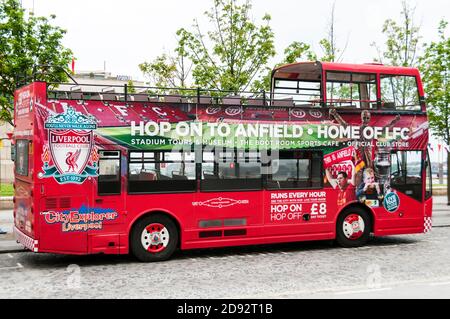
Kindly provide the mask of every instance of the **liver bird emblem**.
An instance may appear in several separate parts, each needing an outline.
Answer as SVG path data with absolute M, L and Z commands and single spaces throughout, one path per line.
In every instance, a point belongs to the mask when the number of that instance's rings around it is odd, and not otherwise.
M 80 149 L 75 152 L 68 152 L 66 155 L 66 161 L 65 161 L 68 166 L 68 171 L 67 169 L 66 173 L 73 172 L 75 173 L 75 169 L 79 170 L 78 169 L 77 161 L 80 156 L 81 152 L 81 150 Z

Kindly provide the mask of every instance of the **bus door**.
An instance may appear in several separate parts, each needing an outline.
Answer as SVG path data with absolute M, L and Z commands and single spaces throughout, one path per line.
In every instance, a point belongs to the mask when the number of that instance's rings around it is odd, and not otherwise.
M 93 202 L 91 203 L 90 212 L 94 216 L 93 225 L 90 230 L 90 245 L 92 252 L 95 252 L 96 247 L 103 252 L 105 247 L 110 247 L 112 253 L 118 252 L 120 242 L 119 238 L 119 234 L 121 230 L 120 226 L 125 222 L 126 214 L 125 210 L 126 200 L 125 193 L 123 190 L 126 166 L 123 162 L 126 158 L 126 154 L 121 154 L 121 150 L 99 150 L 99 175 L 97 181 L 97 186 L 94 190 Z
M 424 219 L 424 227 L 425 227 L 424 231 L 427 232 L 431 230 L 432 206 L 433 206 L 432 197 L 432 178 L 431 163 L 428 151 L 427 150 L 425 157 L 425 170 L 424 174 L 426 182 L 425 183 L 425 196 Z
M 197 192 L 194 204 L 196 229 L 198 229 L 198 239 L 216 239 L 225 238 L 230 239 L 234 238 L 238 239 L 259 235 L 259 228 L 253 226 L 262 226 L 263 219 L 262 165 L 258 152 L 236 150 L 232 151 L 204 151 L 200 167 L 200 192 Z
M 395 151 L 391 153 L 391 187 L 394 191 L 386 195 L 384 199 L 385 217 L 389 219 L 401 217 L 398 226 L 395 221 L 390 221 L 389 225 L 384 226 L 387 228 L 408 227 L 422 227 L 424 222 L 423 200 L 424 184 L 424 180 L 423 175 L 425 171 L 426 162 L 424 159 L 426 155 L 421 151 Z

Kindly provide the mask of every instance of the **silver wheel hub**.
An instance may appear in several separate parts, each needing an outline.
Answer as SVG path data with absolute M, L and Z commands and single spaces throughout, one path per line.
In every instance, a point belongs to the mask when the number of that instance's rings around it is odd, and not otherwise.
M 363 218 L 359 215 L 357 219 L 346 219 L 343 224 L 343 232 L 345 236 L 349 239 L 356 239 L 360 237 L 361 237 L 362 233 L 364 233 L 365 228 L 365 224 Z
M 165 248 L 168 245 L 170 237 L 168 230 L 165 227 L 159 230 L 153 231 L 155 230 L 144 229 L 141 235 L 141 243 L 143 247 L 147 250 L 149 250 L 149 248 L 154 247 L 161 246 Z

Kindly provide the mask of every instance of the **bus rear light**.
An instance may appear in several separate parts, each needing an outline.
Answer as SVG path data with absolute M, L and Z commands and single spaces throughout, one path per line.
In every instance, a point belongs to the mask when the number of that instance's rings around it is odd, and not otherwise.
M 16 202 L 16 198 L 17 197 L 13 196 L 13 201 L 14 205 Z

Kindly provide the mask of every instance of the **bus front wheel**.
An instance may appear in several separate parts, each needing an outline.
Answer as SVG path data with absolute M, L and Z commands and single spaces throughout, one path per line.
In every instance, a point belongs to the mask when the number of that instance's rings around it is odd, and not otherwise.
M 359 247 L 365 245 L 368 241 L 370 236 L 371 228 L 371 220 L 369 214 L 363 209 L 359 207 L 353 207 L 347 209 L 343 212 L 340 215 L 337 222 L 336 235 L 336 240 L 339 245 L 343 247 Z
M 131 233 L 130 246 L 132 254 L 139 260 L 145 262 L 150 262 L 163 261 L 169 259 L 176 249 L 179 237 L 177 228 L 174 222 L 168 217 L 164 215 L 156 214 L 146 216 L 139 220 L 135 225 Z

